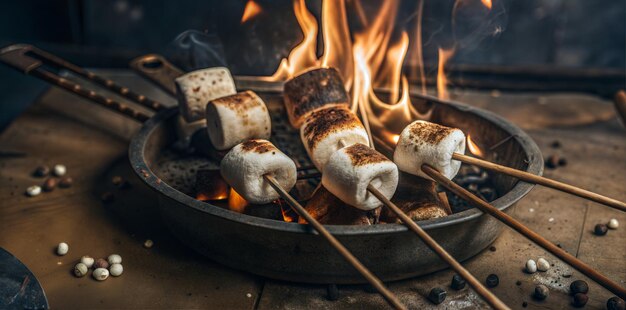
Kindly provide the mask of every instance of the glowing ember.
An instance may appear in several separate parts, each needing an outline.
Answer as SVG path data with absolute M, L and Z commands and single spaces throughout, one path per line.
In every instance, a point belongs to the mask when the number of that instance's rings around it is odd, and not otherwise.
M 243 24 L 252 19 L 263 11 L 260 5 L 253 0 L 249 0 L 246 5 L 240 23 Z
M 231 188 L 230 193 L 228 199 L 228 206 L 231 211 L 234 211 L 239 213 L 243 213 L 248 204 L 248 202 L 235 191 L 235 190 Z
M 298 218 L 298 215 L 288 206 L 284 206 L 284 204 L 279 201 L 278 200 L 278 204 L 280 205 L 282 215 L 285 222 L 297 222 Z
M 400 136 L 401 135 L 393 135 L 392 138 L 391 138 L 395 145 L 396 144 L 397 144 L 399 140 Z
M 484 156 L 483 152 L 480 149 L 476 143 L 472 140 L 470 135 L 468 133 L 467 138 L 467 145 L 470 152 L 474 155 L 478 157 L 483 158 Z

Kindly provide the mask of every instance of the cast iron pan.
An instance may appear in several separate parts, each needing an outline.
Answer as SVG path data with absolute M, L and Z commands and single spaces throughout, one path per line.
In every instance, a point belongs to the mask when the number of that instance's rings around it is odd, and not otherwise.
M 348 284 L 367 282 L 324 239 L 316 235 L 308 226 L 241 214 L 195 199 L 187 193 L 195 167 L 218 166 L 202 156 L 176 154 L 172 147 L 176 142 L 175 126 L 178 113 L 177 108 L 159 108 L 160 111 L 148 119 L 130 142 L 129 158 L 135 172 L 158 196 L 158 207 L 167 226 L 181 241 L 209 258 L 228 266 L 275 279 L 299 282 Z M 385 281 L 404 279 L 446 268 L 446 264 L 403 226 L 398 224 L 386 224 L 367 226 L 327 225 L 328 230 L 334 235 L 375 274 Z M 459 103 L 414 95 L 411 100 L 418 111 L 430 111 L 430 121 L 459 128 L 475 137 L 479 137 L 482 145 L 488 146 L 486 158 L 492 161 L 540 175 L 543 168 L 543 160 L 536 144 L 519 128 L 492 113 Z M 418 222 L 426 231 L 457 259 L 462 261 L 482 251 L 498 237 L 503 226 L 500 222 L 476 209 L 470 209 L 447 217 Z M 303 150 L 296 131 L 287 126 L 287 118 L 283 108 L 280 83 L 269 83 L 257 78 L 237 78 L 238 90 L 249 89 L 256 91 L 266 102 L 272 116 L 273 142 L 287 154 L 299 160 Z M 0 60 L 28 74 L 34 75 L 139 120 L 146 118 L 129 111 L 129 106 L 122 104 L 115 105 L 109 100 L 90 91 L 83 93 L 75 91 L 67 80 L 60 81 L 42 76 L 41 60 L 29 57 L 33 50 L 31 46 L 13 46 L 0 50 Z M 501 175 L 493 175 L 493 180 L 500 197 L 492 202 L 494 206 L 507 212 L 532 189 L 532 185 Z M 145 75 L 154 81 L 158 79 L 161 86 L 174 83 L 161 69 L 169 71 L 169 75 L 181 74 L 158 55 L 148 55 L 152 63 L 144 66 L 140 58 L 131 65 L 137 70 L 148 69 Z M 101 85 L 120 93 L 112 84 L 105 81 Z M 93 74 L 79 71 L 79 75 L 94 80 Z

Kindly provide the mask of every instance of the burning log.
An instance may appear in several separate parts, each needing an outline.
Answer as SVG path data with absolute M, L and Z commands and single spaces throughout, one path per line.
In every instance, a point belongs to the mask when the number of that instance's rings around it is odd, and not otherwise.
M 305 207 L 306 211 L 314 218 L 322 224 L 335 225 L 371 225 L 376 223 L 382 208 L 378 208 L 370 211 L 364 211 L 350 206 L 346 204 L 321 185 L 314 191 L 311 198 Z M 303 224 L 308 224 L 304 218 L 300 218 L 298 223 Z
M 435 182 L 403 172 L 400 172 L 398 187 L 394 195 L 391 200 L 414 221 L 418 221 L 436 218 L 444 217 L 450 214 L 440 199 L 436 190 L 436 186 Z M 401 220 L 389 208 L 385 208 L 381 215 L 381 221 L 391 223 L 401 223 Z
M 332 68 L 321 68 L 306 72 L 286 82 L 284 86 L 284 99 L 285 105 L 290 122 L 295 128 L 299 128 L 310 113 L 317 110 L 334 106 L 342 106 L 349 107 L 349 98 L 341 78 L 336 70 Z

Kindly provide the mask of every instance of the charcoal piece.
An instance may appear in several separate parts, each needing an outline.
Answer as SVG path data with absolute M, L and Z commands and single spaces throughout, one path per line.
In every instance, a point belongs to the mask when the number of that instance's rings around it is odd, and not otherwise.
M 220 170 L 216 169 L 202 169 L 197 171 L 196 178 L 195 187 L 196 195 L 196 199 L 204 201 L 217 200 L 222 200 L 227 198 L 229 193 L 229 187 L 227 183 L 221 178 Z
M 391 200 L 393 202 L 412 219 L 416 221 L 444 217 L 448 215 L 445 208 L 439 199 L 436 190 L 436 186 L 434 182 L 423 178 L 406 173 L 400 171 L 398 187 L 394 195 Z M 400 219 L 388 208 L 384 208 L 381 215 L 381 221 L 392 223 L 401 223 Z
M 305 207 L 305 208 L 313 218 L 323 224 L 336 225 L 371 225 L 372 223 L 370 217 L 372 216 L 370 211 L 364 211 L 346 204 L 323 187 L 320 185 L 315 191 Z M 307 222 L 301 217 L 299 223 L 304 224 Z M 380 208 L 371 211 L 380 214 Z

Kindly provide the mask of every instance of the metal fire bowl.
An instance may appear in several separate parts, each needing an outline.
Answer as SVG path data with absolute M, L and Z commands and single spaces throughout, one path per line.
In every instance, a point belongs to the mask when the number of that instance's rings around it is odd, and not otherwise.
M 177 109 L 168 109 L 151 118 L 131 141 L 129 153 L 133 168 L 146 183 L 158 193 L 160 210 L 165 223 L 182 242 L 209 258 L 228 266 L 270 278 L 295 282 L 351 284 L 366 283 L 365 279 L 350 265 L 322 238 L 312 231 L 309 226 L 273 220 L 237 213 L 197 200 L 168 184 L 168 176 L 159 175 L 164 162 L 163 153 L 176 141 L 175 128 Z M 446 264 L 415 235 L 401 224 L 383 224 L 368 226 L 327 225 L 328 230 L 383 281 L 399 280 L 422 275 L 446 268 Z M 459 103 L 413 97 L 414 106 L 421 112 L 431 111 L 430 120 L 442 124 L 459 128 L 475 137 L 486 152 L 489 160 L 536 174 L 542 174 L 543 160 L 537 145 L 520 129 L 502 118 L 491 113 Z M 447 217 L 418 222 L 425 230 L 458 260 L 465 260 L 481 252 L 499 236 L 503 227 L 500 222 L 476 209 L 470 209 Z M 280 92 L 282 86 L 248 78 L 238 80 L 238 89 L 254 89 L 268 104 L 273 121 L 274 137 L 283 125 L 276 122 L 282 119 L 287 124 Z M 493 175 L 495 186 L 501 196 L 491 203 L 499 209 L 507 212 L 532 189 L 533 185 L 500 175 Z M 297 132 L 293 131 L 294 140 L 285 143 L 301 145 Z M 279 148 L 289 147 L 283 143 Z

